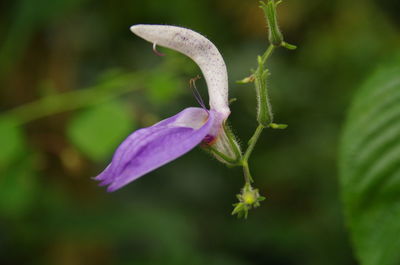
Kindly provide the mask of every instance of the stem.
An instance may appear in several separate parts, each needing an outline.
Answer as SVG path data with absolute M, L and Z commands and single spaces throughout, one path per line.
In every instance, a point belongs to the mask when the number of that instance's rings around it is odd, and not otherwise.
M 261 124 L 259 124 L 256 130 L 253 135 L 250 139 L 249 144 L 241 161 L 241 166 L 243 167 L 244 177 L 246 185 L 250 185 L 253 181 L 253 179 L 251 175 L 248 163 L 249 158 L 262 132 L 265 127 Z
M 244 174 L 245 184 L 246 185 L 250 185 L 253 181 L 250 171 L 249 166 L 247 160 L 245 163 L 243 160 L 242 165 Z
M 101 103 L 138 88 L 138 84 L 142 83 L 142 79 L 143 75 L 139 74 L 124 74 L 113 78 L 113 79 L 86 89 L 81 89 L 44 97 L 35 101 L 12 109 L 0 115 L 0 117 L 10 117 L 16 120 L 17 125 L 21 125 L 37 119 L 63 112 L 77 109 Z
M 274 49 L 274 45 L 270 44 L 266 51 L 265 52 L 262 56 L 262 64 L 265 64 L 266 61 L 272 53 Z
M 254 133 L 248 142 L 248 146 L 240 163 L 243 168 L 244 176 L 246 185 L 250 185 L 253 181 L 249 168 L 248 161 L 262 132 L 266 125 L 267 119 L 266 114 L 272 121 L 272 113 L 267 91 L 267 86 L 265 82 L 264 70 L 264 66 L 267 60 L 272 53 L 274 49 L 274 45 L 270 44 L 267 49 L 261 57 L 257 70 L 255 73 L 256 77 L 256 90 L 258 88 L 258 99 L 260 104 L 259 108 L 266 108 L 266 110 L 262 111 L 261 114 L 259 112 L 258 119 L 259 123 Z
M 249 144 L 247 150 L 246 150 L 242 161 L 247 163 L 250 156 L 258 140 L 258 139 L 262 132 L 265 127 L 261 124 L 259 124 L 256 130 L 251 138 L 250 137 Z

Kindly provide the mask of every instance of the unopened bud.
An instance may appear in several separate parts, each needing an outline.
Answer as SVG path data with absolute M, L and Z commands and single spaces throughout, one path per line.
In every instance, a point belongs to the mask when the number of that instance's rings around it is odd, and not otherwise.
M 281 2 L 276 2 L 273 0 L 267 0 L 267 3 L 260 1 L 261 6 L 260 6 L 264 11 L 264 12 L 269 30 L 268 38 L 270 43 L 275 46 L 278 47 L 282 45 L 283 40 L 283 36 L 279 28 L 279 26 L 277 20 L 277 14 L 276 9 L 277 5 Z
M 260 202 L 266 199 L 264 198 L 266 197 L 260 196 L 258 189 L 255 189 L 248 184 L 246 184 L 241 191 L 241 193 L 236 195 L 239 201 L 239 202 L 234 204 L 234 209 L 232 213 L 232 215 L 233 215 L 237 214 L 239 218 L 242 217 L 247 218 L 248 212 L 250 209 L 255 208 L 260 206 Z
M 257 200 L 256 194 L 253 193 L 255 192 L 244 192 L 246 193 L 242 194 L 242 198 L 244 203 L 250 205 L 251 205 L 256 202 L 256 198 Z

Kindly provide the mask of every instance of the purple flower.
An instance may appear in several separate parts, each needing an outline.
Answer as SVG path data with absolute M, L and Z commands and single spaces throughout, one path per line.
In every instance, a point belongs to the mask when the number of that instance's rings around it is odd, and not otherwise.
M 237 154 L 233 149 L 232 141 L 228 139 L 224 127 L 225 122 L 230 113 L 228 102 L 228 83 L 226 67 L 221 55 L 215 46 L 210 41 L 200 34 L 188 29 L 179 27 L 162 25 L 135 25 L 130 28 L 132 32 L 155 45 L 164 46 L 178 51 L 190 57 L 197 63 L 204 75 L 208 88 L 210 103 L 210 110 L 203 108 L 187 108 L 175 115 L 152 126 L 135 131 L 117 148 L 111 162 L 103 172 L 94 179 L 101 181 L 100 185 L 109 185 L 107 191 L 114 191 L 122 187 L 149 172 L 181 156 L 189 151 L 202 142 L 206 145 L 210 146 L 221 155 L 234 159 Z

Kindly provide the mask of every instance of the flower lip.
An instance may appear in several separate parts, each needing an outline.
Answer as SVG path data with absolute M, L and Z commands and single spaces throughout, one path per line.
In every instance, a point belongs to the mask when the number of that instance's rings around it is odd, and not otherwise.
M 210 109 L 218 112 L 222 114 L 224 120 L 226 120 L 230 113 L 228 102 L 228 82 L 226 65 L 220 53 L 213 43 L 200 34 L 189 29 L 175 26 L 163 25 L 156 25 L 138 24 L 130 27 L 131 31 L 138 36 L 152 43 L 178 51 L 186 55 L 196 62 L 203 74 L 207 84 L 210 102 Z
M 117 149 L 110 164 L 106 168 L 103 172 L 98 175 L 95 179 L 101 181 L 100 185 L 109 185 L 107 191 L 114 191 L 122 187 L 149 172 L 185 154 L 199 144 L 209 133 L 215 121 L 215 111 L 206 111 L 201 108 L 187 108 L 174 116 L 166 119 L 152 126 L 138 130 L 131 134 Z

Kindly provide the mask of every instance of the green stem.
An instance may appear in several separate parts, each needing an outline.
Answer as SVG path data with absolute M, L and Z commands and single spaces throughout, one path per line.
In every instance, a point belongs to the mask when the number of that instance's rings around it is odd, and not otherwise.
M 262 56 L 262 64 L 266 64 L 265 63 L 269 57 L 272 53 L 274 49 L 274 45 L 270 44 L 266 51 L 265 52 Z
M 262 132 L 265 127 L 261 124 L 259 124 L 256 130 L 251 138 L 250 138 L 248 147 L 244 154 L 243 161 L 247 163 L 250 156 Z
M 261 124 L 259 124 L 256 130 L 253 135 L 249 140 L 249 144 L 241 161 L 241 165 L 243 168 L 244 176 L 246 185 L 250 185 L 253 181 L 253 179 L 251 175 L 248 163 L 249 158 L 262 132 L 265 127 Z
M 267 60 L 272 53 L 274 49 L 274 45 L 271 44 L 264 53 L 261 57 L 261 60 L 259 61 L 259 65 L 255 74 L 258 87 L 258 96 L 260 101 L 259 104 L 260 104 L 259 108 L 266 108 L 266 113 L 261 113 L 258 118 L 259 124 L 256 129 L 254 133 L 248 142 L 248 146 L 240 163 L 243 168 L 244 176 L 246 185 L 250 185 L 253 181 L 249 168 L 248 161 L 263 130 L 266 126 L 266 124 L 261 124 L 267 122 L 267 117 L 264 117 L 266 114 L 272 121 L 272 112 L 269 100 L 265 80 L 264 82 L 265 77 L 263 73 L 264 71 L 264 66 Z
M 44 117 L 93 105 L 101 103 L 131 91 L 137 89 L 139 84 L 143 83 L 142 79 L 143 75 L 139 73 L 127 74 L 120 75 L 104 83 L 85 89 L 81 89 L 44 97 L 36 101 L 12 109 L 0 115 L 0 117 L 10 117 L 16 120 L 17 125 L 21 125 Z
M 250 172 L 249 166 L 247 161 L 242 161 L 243 173 L 244 173 L 245 185 L 250 185 L 253 181 L 253 179 Z

